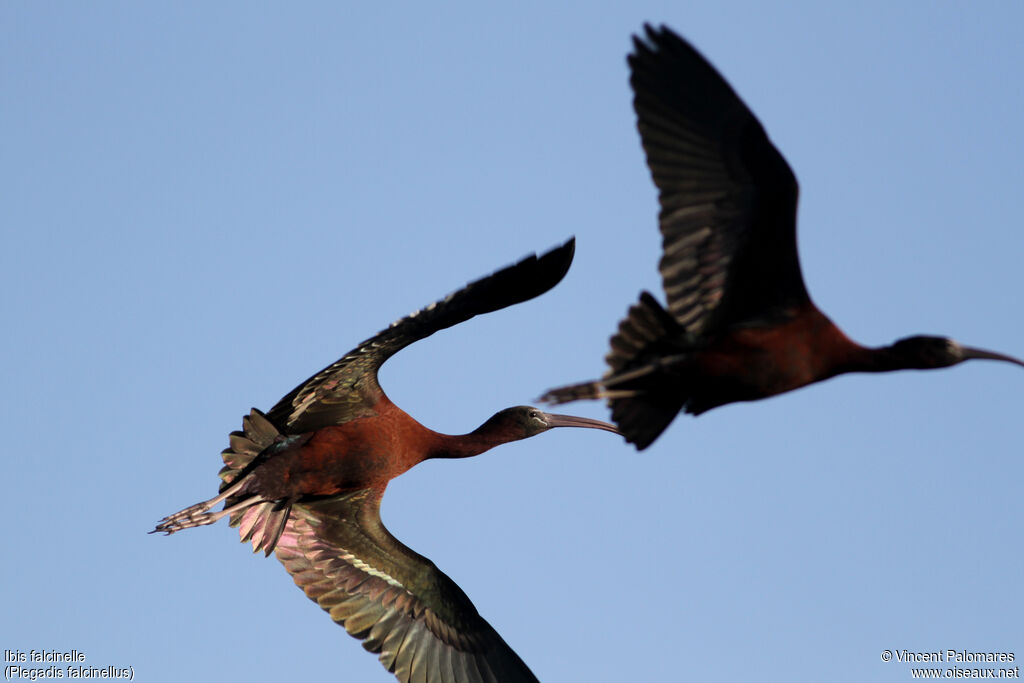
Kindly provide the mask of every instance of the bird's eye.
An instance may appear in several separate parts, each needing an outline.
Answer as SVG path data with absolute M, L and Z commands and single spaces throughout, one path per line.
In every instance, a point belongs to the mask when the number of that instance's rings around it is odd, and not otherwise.
M 531 410 L 528 416 L 532 419 L 539 419 L 540 415 L 539 411 L 535 410 Z

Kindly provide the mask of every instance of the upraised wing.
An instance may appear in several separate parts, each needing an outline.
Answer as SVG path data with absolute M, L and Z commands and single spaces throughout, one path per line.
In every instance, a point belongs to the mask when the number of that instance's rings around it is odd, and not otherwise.
M 294 434 L 312 431 L 325 426 L 341 424 L 355 418 L 369 415 L 381 391 L 377 379 L 377 371 L 386 360 L 399 350 L 438 331 L 463 322 L 477 315 L 494 311 L 534 298 L 555 286 L 567 272 L 574 254 L 574 238 L 541 256 L 532 255 L 491 275 L 476 281 L 438 301 L 395 322 L 348 353 L 336 362 L 312 376 L 282 398 L 267 414 L 267 418 L 283 433 Z
M 798 261 L 795 230 L 798 184 L 788 164 L 768 138 L 761 124 L 718 72 L 692 46 L 665 26 L 657 29 L 645 25 L 646 41 L 634 37 L 635 50 L 628 58 L 639 132 L 659 196 L 663 255 L 659 265 L 670 314 L 693 336 L 713 333 L 730 325 L 773 318 L 808 300 Z

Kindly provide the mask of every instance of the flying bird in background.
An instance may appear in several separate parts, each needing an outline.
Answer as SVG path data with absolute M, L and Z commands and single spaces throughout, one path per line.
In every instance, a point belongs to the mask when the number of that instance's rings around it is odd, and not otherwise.
M 464 592 L 429 560 L 403 545 L 383 526 L 378 508 L 388 482 L 422 461 L 433 458 L 462 458 L 477 455 L 501 444 L 527 438 L 557 427 L 582 427 L 618 432 L 613 425 L 596 420 L 547 413 L 525 405 L 499 411 L 474 431 L 463 435 L 442 435 L 423 426 L 391 402 L 378 384 L 378 370 L 388 358 L 411 343 L 476 316 L 528 300 L 548 291 L 564 277 L 573 259 L 574 240 L 541 256 L 530 256 L 397 321 L 294 389 L 265 414 L 255 409 L 243 419 L 243 431 L 232 432 L 220 475 L 223 483 L 217 496 L 162 519 L 154 531 L 170 533 L 230 517 L 231 526 L 239 526 L 241 539 L 269 555 L 273 551 L 302 589 L 402 681 L 487 683 L 537 681 L 526 665 L 480 615 Z M 223 510 L 209 511 L 223 500 Z
M 651 444 L 681 411 L 696 415 L 731 402 L 758 400 L 844 373 L 943 368 L 976 358 L 1024 364 L 1014 357 L 965 346 L 944 337 L 914 336 L 874 349 L 853 342 L 814 305 L 805 288 L 798 259 L 795 233 L 798 184 L 788 164 L 768 138 L 761 124 L 718 72 L 693 47 L 669 29 L 646 26 L 646 41 L 634 36 L 634 51 L 628 58 L 639 132 L 659 196 L 663 254 L 659 266 L 668 307 L 644 291 L 612 338 L 603 379 L 549 390 L 541 399 L 554 405 L 580 399 L 609 399 L 613 419 L 627 440 L 642 450 Z

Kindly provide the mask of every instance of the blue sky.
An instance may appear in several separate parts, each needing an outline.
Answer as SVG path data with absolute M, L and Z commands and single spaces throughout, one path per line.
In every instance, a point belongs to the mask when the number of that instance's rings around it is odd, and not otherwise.
M 644 21 L 665 22 L 699 46 L 754 110 L 801 180 L 799 247 L 811 296 L 854 340 L 878 345 L 912 333 L 946 334 L 968 344 L 1024 356 L 1021 319 L 1024 111 L 1022 13 L 1019 3 L 912 3 L 578 2 L 375 4 L 203 4 L 7 2 L 0 5 L 0 182 L 3 186 L 0 282 L 5 292 L 2 356 L 6 545 L 0 649 L 79 649 L 93 666 L 133 666 L 138 680 L 392 680 L 373 658 L 298 591 L 277 561 L 252 555 L 225 524 L 164 538 L 145 534 L 160 517 L 215 492 L 221 451 L 251 405 L 266 409 L 295 384 L 395 319 L 498 267 L 577 235 L 577 260 L 563 284 L 537 300 L 447 330 L 404 351 L 385 366 L 380 380 L 392 399 L 431 429 L 468 432 L 501 407 L 530 402 L 550 386 L 599 375 L 609 334 L 642 287 L 660 293 L 655 198 L 635 129 L 624 54 Z M 883 649 L 1023 652 L 1021 369 L 980 361 L 939 372 L 843 377 L 778 398 L 680 419 L 642 455 L 607 433 L 558 430 L 466 461 L 425 463 L 392 483 L 382 505 L 389 530 L 451 575 L 543 681 L 910 680 L 910 665 L 880 662 Z M 604 418 L 603 405 L 572 404 L 572 412 Z

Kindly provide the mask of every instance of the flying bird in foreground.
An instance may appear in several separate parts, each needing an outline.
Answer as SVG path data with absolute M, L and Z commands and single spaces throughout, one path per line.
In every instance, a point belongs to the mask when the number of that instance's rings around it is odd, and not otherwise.
M 219 495 L 164 518 L 153 531 L 170 533 L 230 517 L 230 525 L 240 527 L 240 538 L 268 555 L 273 551 L 302 589 L 402 681 L 459 682 L 537 681 L 526 665 L 480 615 L 464 592 L 429 560 L 406 547 L 383 527 L 378 508 L 388 482 L 425 459 L 471 457 L 507 442 L 527 438 L 556 427 L 583 427 L 618 432 L 612 424 L 586 418 L 549 414 L 525 405 L 501 410 L 469 434 L 454 436 L 428 430 L 392 403 L 378 385 L 378 370 L 387 359 L 409 344 L 478 315 L 526 301 L 549 290 L 565 276 L 574 254 L 574 240 L 543 255 L 530 257 L 470 284 L 440 301 L 397 321 L 291 391 L 265 415 L 254 408 L 243 420 L 243 431 L 231 433 L 229 448 L 224 451 Z M 209 510 L 223 500 L 223 510 Z
M 852 341 L 811 302 L 802 278 L 797 253 L 795 229 L 798 184 L 788 164 L 768 138 L 761 124 L 717 71 L 693 47 L 669 29 L 646 26 L 646 41 L 634 36 L 634 51 L 628 58 L 640 136 L 659 196 L 663 254 L 659 267 L 668 304 L 664 309 L 650 293 L 644 291 L 611 339 L 604 379 L 549 390 L 541 400 L 556 404 L 582 399 L 608 398 L 614 420 L 627 440 L 641 450 L 649 446 L 682 410 L 695 415 L 732 402 L 758 400 L 845 373 L 942 368 L 972 359 L 992 359 L 1024 365 L 1017 358 L 965 346 L 945 337 L 913 336 L 879 348 L 867 348 Z

